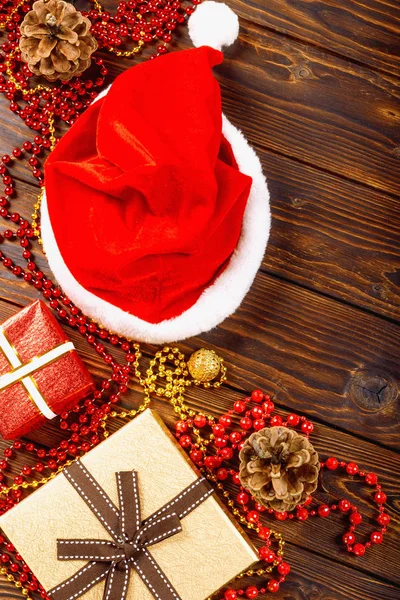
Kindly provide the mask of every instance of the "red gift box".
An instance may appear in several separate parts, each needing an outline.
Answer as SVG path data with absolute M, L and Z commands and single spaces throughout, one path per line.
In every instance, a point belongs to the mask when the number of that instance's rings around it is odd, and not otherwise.
M 93 382 L 86 368 L 58 322 L 43 302 L 38 300 L 4 322 L 0 330 L 0 432 L 4 439 L 17 438 L 42 425 L 50 419 L 71 408 L 94 388 Z

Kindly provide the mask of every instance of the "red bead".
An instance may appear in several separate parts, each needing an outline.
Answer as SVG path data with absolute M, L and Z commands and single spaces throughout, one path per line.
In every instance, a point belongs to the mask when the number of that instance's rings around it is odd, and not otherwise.
M 205 456 L 204 462 L 205 466 L 210 469 L 218 468 L 220 465 L 221 461 L 215 456 L 207 456 L 206 458 Z
M 338 468 L 339 464 L 338 460 L 336 458 L 332 457 L 331 457 L 327 459 L 325 463 L 326 467 L 330 470 L 335 470 Z
M 376 474 L 374 473 L 367 473 L 365 477 L 365 480 L 368 485 L 374 485 L 378 482 L 378 478 Z
M 310 422 L 308 421 L 304 421 L 301 426 L 301 429 L 304 433 L 308 434 L 312 433 L 314 429 L 314 425 Z
M 220 424 L 215 424 L 212 429 L 215 436 L 222 436 L 225 434 L 225 430 L 224 426 Z
M 223 481 L 227 479 L 229 474 L 228 470 L 225 468 L 219 468 L 216 474 L 218 480 Z
M 240 427 L 243 429 L 247 430 L 251 428 L 253 424 L 252 420 L 248 417 L 243 417 L 240 421 Z
M 262 419 L 258 419 L 253 422 L 253 427 L 255 431 L 259 431 L 264 428 L 265 428 L 265 421 Z
M 239 474 L 238 472 L 234 472 L 232 475 L 232 482 L 236 485 L 240 485 L 240 481 Z
M 194 425 L 198 428 L 200 428 L 204 427 L 207 423 L 207 418 L 203 415 L 200 414 L 195 416 L 193 421 Z
M 365 553 L 365 546 L 363 545 L 364 544 L 358 543 L 353 546 L 353 553 L 357 556 L 363 556 Z
M 383 513 L 377 517 L 377 521 L 380 525 L 385 527 L 389 524 L 391 519 L 389 515 L 387 513 Z
M 267 527 L 260 527 L 258 531 L 258 535 L 260 539 L 265 540 L 267 540 L 270 536 L 270 529 Z
M 323 504 L 318 507 L 318 515 L 321 517 L 325 518 L 329 516 L 330 514 L 330 508 L 327 504 Z
M 267 588 L 271 593 L 275 593 L 279 591 L 279 582 L 276 580 L 271 579 L 271 580 L 268 581 Z
M 249 511 L 246 516 L 247 520 L 252 523 L 257 523 L 259 520 L 260 516 L 258 512 L 259 511 L 252 510 L 254 511 Z
M 371 533 L 370 538 L 371 542 L 374 544 L 381 544 L 383 541 L 383 535 L 381 532 L 375 531 Z
M 246 409 L 246 403 L 242 401 L 236 401 L 233 406 L 234 411 L 239 414 L 244 412 Z
M 222 448 L 220 452 L 220 456 L 225 460 L 230 460 L 233 456 L 233 452 L 232 448 L 228 447 L 224 447 L 226 448 Z
M 346 468 L 346 472 L 350 475 L 355 475 L 358 473 L 359 469 L 358 465 L 356 463 L 352 462 L 351 462 L 347 464 Z
M 225 447 L 227 445 L 229 438 L 227 435 L 226 436 L 218 437 L 217 436 L 214 440 L 214 444 L 217 448 L 221 449 Z
M 249 496 L 248 494 L 244 492 L 240 492 L 237 496 L 237 502 L 240 504 L 247 504 L 249 501 Z
M 222 415 L 219 419 L 219 423 L 223 425 L 225 427 L 230 427 L 232 424 L 232 420 L 230 416 L 228 415 Z
M 242 437 L 242 433 L 240 432 L 234 431 L 230 434 L 229 438 L 230 440 L 233 444 L 237 444 L 241 441 Z
M 290 572 L 290 566 L 288 563 L 284 562 L 283 562 L 278 565 L 277 569 L 280 575 L 285 576 L 287 576 Z
M 186 432 L 188 427 L 186 422 L 184 421 L 178 421 L 175 426 L 177 433 L 182 433 Z M 58 303 L 57 301 L 53 301 L 49 304 L 53 307 L 51 308 L 56 308 L 57 306 L 52 306 L 53 303 L 56 302 L 58 306 Z
M 299 507 L 296 512 L 296 518 L 301 521 L 305 521 L 308 517 L 308 512 L 305 508 Z
M 252 400 L 257 403 L 261 403 L 264 399 L 264 395 L 262 391 L 258 389 L 257 389 L 252 392 L 251 397 Z
M 262 546 L 259 550 L 259 555 L 261 560 L 263 560 L 268 563 L 273 563 L 276 557 L 275 553 L 269 548 L 266 546 Z
M 288 415 L 287 420 L 288 425 L 294 427 L 298 425 L 300 421 L 300 417 L 297 415 L 292 413 Z
M 190 454 L 190 458 L 191 458 L 193 462 L 197 464 L 203 460 L 203 454 L 201 450 L 192 450 Z
M 273 426 L 281 426 L 283 421 L 282 417 L 278 415 L 274 415 L 270 420 L 270 425 Z
M 186 448 L 190 447 L 192 442 L 191 439 L 191 437 L 187 435 L 182 435 L 179 440 L 181 447 Z
M 237 594 L 235 590 L 233 589 L 229 589 L 225 591 L 224 595 L 224 599 L 227 600 L 237 600 Z
M 268 414 L 272 413 L 274 411 L 275 407 L 274 403 L 270 400 L 266 401 L 262 404 L 263 411 Z
M 383 504 L 386 502 L 387 498 L 386 494 L 383 492 L 377 492 L 374 496 L 374 501 L 378 504 Z
M 358 512 L 353 512 L 350 516 L 349 518 L 350 522 L 354 525 L 359 525 L 362 521 L 362 515 Z
M 346 532 L 343 536 L 342 539 L 345 545 L 353 545 L 356 539 L 354 533 L 350 532 Z
M 258 405 L 254 407 L 253 407 L 251 411 L 251 415 L 254 419 L 258 419 L 262 417 L 263 413 L 263 409 L 259 406 Z
M 275 511 L 274 515 L 277 520 L 282 521 L 286 520 L 288 515 L 286 511 L 282 512 L 279 512 Z
M 258 594 L 259 593 L 257 588 L 254 586 L 249 586 L 248 588 L 247 586 L 245 593 L 247 598 L 252 599 L 257 598 Z
M 341 512 L 347 512 L 350 510 L 351 504 L 347 499 L 343 499 L 338 502 L 338 507 Z

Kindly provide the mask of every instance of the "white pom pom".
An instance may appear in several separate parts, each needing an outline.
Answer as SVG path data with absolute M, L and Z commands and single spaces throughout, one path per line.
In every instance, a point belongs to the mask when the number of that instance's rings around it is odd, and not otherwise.
M 200 4 L 190 18 L 188 23 L 189 35 L 195 47 L 207 45 L 219 50 L 234 43 L 238 36 L 239 32 L 239 23 L 238 16 L 224 3 L 210 0 Z

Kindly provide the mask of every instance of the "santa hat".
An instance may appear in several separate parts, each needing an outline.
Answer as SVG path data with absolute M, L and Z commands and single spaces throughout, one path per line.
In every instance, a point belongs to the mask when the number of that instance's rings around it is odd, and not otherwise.
M 65 292 L 84 313 L 113 332 L 133 340 L 167 344 L 211 329 L 235 311 L 250 287 L 262 260 L 270 228 L 269 195 L 259 160 L 239 130 L 222 114 L 220 90 L 211 68 L 224 60 L 219 48 L 233 42 L 238 34 L 238 17 L 223 3 L 207 2 L 198 7 L 189 22 L 189 32 L 195 46 L 210 45 L 170 54 L 128 69 L 90 106 L 58 144 L 45 164 L 46 187 L 41 216 L 43 245 L 52 271 Z

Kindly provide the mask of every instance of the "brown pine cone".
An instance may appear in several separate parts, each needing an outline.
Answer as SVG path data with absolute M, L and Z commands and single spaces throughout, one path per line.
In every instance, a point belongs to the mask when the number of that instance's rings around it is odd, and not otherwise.
M 239 477 L 242 485 L 246 488 L 259 503 L 278 512 L 291 511 L 298 505 L 304 503 L 309 495 L 314 492 L 318 484 L 318 476 L 320 468 L 318 454 L 307 438 L 286 427 L 278 426 L 266 428 L 252 434 L 246 441 L 239 455 L 240 461 Z
M 72 77 L 80 75 L 90 64 L 90 56 L 98 47 L 97 41 L 90 33 L 91 22 L 85 17 L 71 4 L 62 0 L 39 0 L 34 3 L 31 11 L 27 13 L 20 27 L 21 35 L 19 45 L 21 52 L 22 58 L 28 65 L 33 74 L 45 76 L 49 81 L 62 80 L 68 80 Z

